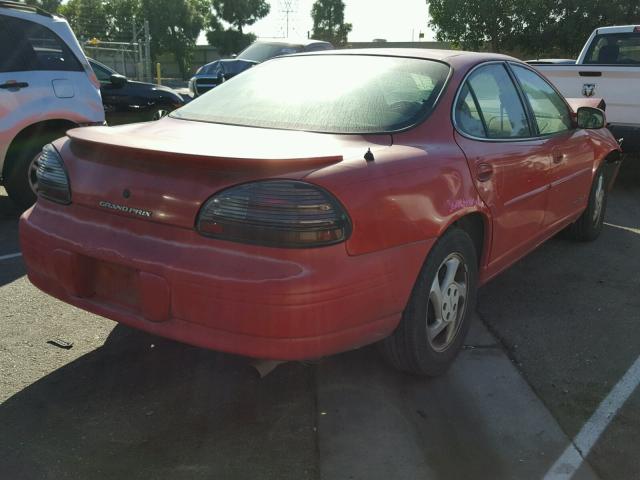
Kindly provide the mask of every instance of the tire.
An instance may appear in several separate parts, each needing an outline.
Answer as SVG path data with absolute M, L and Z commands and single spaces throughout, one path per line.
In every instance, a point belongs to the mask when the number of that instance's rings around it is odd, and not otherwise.
M 568 228 L 568 232 L 571 238 L 577 241 L 592 241 L 596 239 L 602 231 L 608 198 L 608 192 L 606 186 L 606 177 L 604 172 L 604 168 L 600 167 L 596 173 L 590 192 L 587 207 L 580 217 Z
M 159 108 L 154 111 L 151 116 L 151 121 L 156 121 L 161 119 L 168 115 L 170 112 L 170 110 L 162 108 Z
M 20 208 L 25 210 L 35 203 L 36 199 L 35 186 L 35 173 L 36 161 L 44 145 L 64 135 L 64 132 L 51 132 L 26 140 L 19 148 L 17 153 L 6 160 L 10 162 L 8 166 L 8 173 L 4 183 L 5 188 L 11 200 Z
M 392 365 L 400 371 L 423 376 L 435 376 L 443 374 L 455 359 L 461 348 L 469 328 L 476 303 L 478 270 L 477 255 L 473 242 L 467 233 L 460 228 L 452 227 L 436 243 L 429 254 L 419 274 L 399 325 L 392 335 L 381 342 L 381 348 L 384 355 Z M 440 291 L 439 297 L 436 290 Z

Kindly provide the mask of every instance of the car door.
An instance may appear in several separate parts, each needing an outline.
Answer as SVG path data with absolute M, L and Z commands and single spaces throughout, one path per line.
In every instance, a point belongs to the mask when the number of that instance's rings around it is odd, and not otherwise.
M 491 211 L 493 236 L 489 257 L 490 270 L 499 271 L 516 260 L 539 242 L 548 201 L 549 173 L 551 159 L 540 140 L 536 138 L 521 95 L 516 86 L 506 64 L 502 62 L 491 62 L 477 67 L 467 78 L 458 94 L 454 110 L 455 139 L 465 154 L 479 194 Z
M 32 124 L 46 112 L 58 110 L 66 113 L 69 109 L 70 100 L 76 95 L 76 83 L 81 80 L 86 83 L 86 75 L 80 63 L 62 40 L 49 29 L 36 23 L 6 15 L 0 15 L 0 166 L 11 141 L 24 128 Z
M 111 74 L 117 73 L 94 61 L 89 62 L 100 83 L 100 88 L 106 119 L 108 125 L 117 125 L 136 121 L 140 121 L 138 109 L 131 105 L 131 100 L 127 84 L 123 85 L 116 85 L 112 83 Z
M 549 201 L 544 222 L 545 229 L 551 229 L 580 213 L 586 206 L 592 180 L 595 152 L 587 134 L 584 130 L 575 128 L 568 105 L 552 86 L 536 72 L 518 64 L 509 64 L 521 87 L 534 121 L 538 136 L 544 139 L 543 147 L 550 153 L 552 160 L 550 175 Z
M 7 130 L 14 127 L 24 128 L 45 111 L 66 110 L 70 101 L 76 94 L 76 84 L 81 81 L 87 83 L 83 67 L 66 45 L 55 33 L 40 24 L 0 14 L 0 131 L 0 137 L 11 136 Z

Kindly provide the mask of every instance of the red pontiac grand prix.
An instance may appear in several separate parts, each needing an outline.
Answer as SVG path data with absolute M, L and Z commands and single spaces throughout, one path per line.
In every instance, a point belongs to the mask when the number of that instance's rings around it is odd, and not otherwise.
M 384 353 L 398 369 L 418 374 L 441 374 L 458 353 L 470 324 L 477 288 L 564 228 L 578 240 L 595 240 L 602 228 L 608 193 L 619 168 L 619 145 L 605 127 L 604 112 L 587 106 L 573 109 L 547 80 L 526 64 L 507 56 L 436 50 L 353 50 L 282 57 L 257 66 L 156 122 L 115 127 L 78 128 L 44 148 L 37 168 L 39 201 L 20 218 L 21 242 L 30 280 L 42 290 L 66 302 L 133 327 L 198 346 L 259 358 L 290 359 L 316 358 L 380 341 Z

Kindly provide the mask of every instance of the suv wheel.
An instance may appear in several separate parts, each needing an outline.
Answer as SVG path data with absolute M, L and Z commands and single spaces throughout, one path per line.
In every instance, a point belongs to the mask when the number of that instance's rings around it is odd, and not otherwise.
M 43 134 L 24 143 L 15 155 L 7 159 L 9 163 L 8 173 L 4 183 L 5 188 L 10 198 L 19 208 L 26 209 L 35 203 L 36 197 L 37 177 L 36 179 L 37 161 L 44 145 L 64 135 L 64 132 L 51 132 L 47 134 Z

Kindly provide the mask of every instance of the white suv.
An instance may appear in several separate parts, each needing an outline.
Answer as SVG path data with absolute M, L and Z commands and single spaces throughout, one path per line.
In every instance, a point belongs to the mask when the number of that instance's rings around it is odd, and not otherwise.
M 40 151 L 44 145 L 61 136 L 70 128 L 104 123 L 104 112 L 99 89 L 100 85 L 66 20 L 37 8 L 16 2 L 0 0 L 0 178 L 11 199 L 22 208 L 28 208 L 35 200 L 35 172 Z

